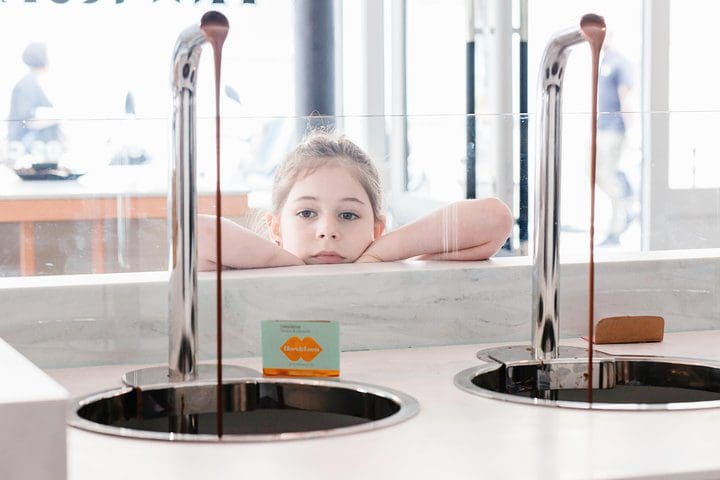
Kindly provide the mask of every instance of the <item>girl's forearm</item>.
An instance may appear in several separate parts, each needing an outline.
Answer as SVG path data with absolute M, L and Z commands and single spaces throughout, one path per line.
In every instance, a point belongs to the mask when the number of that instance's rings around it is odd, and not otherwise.
M 289 252 L 247 229 L 227 219 L 221 218 L 222 246 L 222 263 L 224 267 L 245 269 L 297 265 L 304 265 L 304 262 Z M 216 237 L 216 217 L 209 215 L 199 215 L 199 268 L 203 270 L 214 269 L 217 262 Z
M 506 205 L 493 197 L 488 199 L 460 201 L 443 207 L 380 238 L 367 250 L 366 254 L 378 257 L 385 261 L 392 261 L 424 255 L 426 259 L 432 258 L 436 259 L 475 260 L 488 258 L 499 249 L 508 237 L 512 227 L 512 216 Z M 431 257 L 438 254 L 443 257 Z
M 416 257 L 417 260 L 437 260 L 460 261 L 471 261 L 487 259 L 497 252 L 499 248 L 489 242 L 484 244 L 466 249 L 454 251 L 429 254 L 426 254 Z

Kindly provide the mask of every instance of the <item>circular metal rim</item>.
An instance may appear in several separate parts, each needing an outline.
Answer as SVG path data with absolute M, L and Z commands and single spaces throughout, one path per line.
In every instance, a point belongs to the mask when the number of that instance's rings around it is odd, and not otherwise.
M 483 389 L 471 382 L 477 376 L 500 368 L 501 364 L 493 362 L 485 365 L 468 368 L 454 375 L 454 384 L 462 390 L 471 394 L 485 398 L 519 404 L 582 410 L 615 411 L 681 411 L 720 408 L 720 400 L 689 402 L 661 403 L 657 404 L 633 403 L 624 403 L 578 402 L 558 400 L 549 400 L 524 397 Z M 639 356 L 617 355 L 613 357 L 626 361 L 647 362 L 680 363 L 688 365 L 707 366 L 720 368 L 720 363 L 711 361 L 703 361 L 695 359 L 655 356 Z
M 170 381 L 169 374 L 169 370 L 167 365 L 160 366 L 146 367 L 126 372 L 122 375 L 121 380 L 125 386 L 138 387 L 144 389 L 161 388 L 166 385 L 175 383 Z M 223 364 L 222 369 L 223 379 L 229 382 L 238 379 L 253 378 L 262 376 L 258 370 L 243 366 L 228 364 Z M 183 384 L 198 384 L 202 382 L 212 382 L 217 380 L 217 370 L 215 364 L 201 363 L 197 365 L 196 378 L 182 381 Z
M 204 434 L 183 434 L 155 432 L 103 425 L 81 418 L 77 413 L 81 407 L 95 401 L 127 393 L 134 388 L 126 386 L 97 392 L 73 399 L 68 405 L 66 421 L 69 426 L 90 432 L 132 439 L 208 443 L 265 442 L 299 440 L 345 435 L 377 430 L 400 423 L 417 415 L 420 410 L 419 402 L 413 397 L 393 389 L 364 383 L 328 380 L 249 377 L 242 379 L 234 379 L 223 383 L 223 385 L 242 383 L 271 383 L 296 384 L 353 390 L 362 393 L 369 393 L 392 401 L 398 404 L 399 410 L 388 417 L 381 419 L 347 427 L 301 432 L 291 432 L 276 434 L 225 435 L 221 436 Z M 197 381 L 192 383 L 193 386 L 204 386 L 217 384 L 211 381 Z M 160 386 L 154 386 L 148 390 L 184 385 L 170 383 Z

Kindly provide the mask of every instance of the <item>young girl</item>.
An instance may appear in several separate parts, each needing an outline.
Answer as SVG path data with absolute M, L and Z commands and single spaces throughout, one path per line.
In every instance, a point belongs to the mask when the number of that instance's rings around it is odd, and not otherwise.
M 227 219 L 222 219 L 223 266 L 240 269 L 311 264 L 386 262 L 416 257 L 423 260 L 485 260 L 499 250 L 510 234 L 513 221 L 512 216 L 505 204 L 494 198 L 459 201 L 443 207 L 415 221 L 384 235 L 385 219 L 382 213 L 382 192 L 379 175 L 370 157 L 360 148 L 343 135 L 316 132 L 309 135 L 286 159 L 276 171 L 272 194 L 272 211 L 265 216 L 271 239 L 266 239 Z M 199 217 L 199 269 L 213 271 L 216 267 L 215 217 L 204 215 Z

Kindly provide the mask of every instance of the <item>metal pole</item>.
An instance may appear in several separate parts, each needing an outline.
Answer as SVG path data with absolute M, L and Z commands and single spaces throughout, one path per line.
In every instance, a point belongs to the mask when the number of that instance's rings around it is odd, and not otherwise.
M 391 110 L 392 134 L 389 139 L 390 147 L 392 190 L 395 199 L 407 191 L 408 183 L 408 141 L 407 134 L 408 130 L 407 107 L 407 81 L 406 74 L 407 70 L 406 41 L 406 0 L 394 0 L 391 4 L 391 33 L 392 37 L 391 64 Z
M 520 13 L 519 74 L 519 139 L 520 143 L 519 148 L 520 155 L 519 162 L 519 218 L 518 218 L 520 253 L 525 255 L 528 250 L 528 186 L 529 182 L 528 171 L 528 84 L 528 7 L 527 0 L 520 0 Z
M 295 0 L 295 39 L 296 51 L 295 74 L 295 97 L 296 113 L 298 117 L 312 116 L 314 118 L 299 119 L 298 133 L 301 138 L 308 129 L 334 126 L 335 104 L 335 61 L 334 22 L 334 0 Z
M 492 66 L 490 100 L 495 118 L 493 122 L 493 164 L 495 171 L 494 191 L 498 198 L 509 205 L 514 205 L 515 190 L 513 176 L 515 163 L 513 159 L 513 131 L 514 127 L 513 104 L 512 77 L 513 73 L 512 56 L 512 43 L 513 39 L 512 24 L 512 3 L 505 0 L 494 0 L 488 3 L 488 28 L 490 33 L 489 37 L 492 47 L 491 62 Z M 511 251 L 513 238 L 509 238 L 503 248 Z
M 466 198 L 471 199 L 476 198 L 476 151 L 475 147 L 476 137 L 475 108 L 475 21 L 474 0 L 466 0 L 467 39 L 466 42 Z

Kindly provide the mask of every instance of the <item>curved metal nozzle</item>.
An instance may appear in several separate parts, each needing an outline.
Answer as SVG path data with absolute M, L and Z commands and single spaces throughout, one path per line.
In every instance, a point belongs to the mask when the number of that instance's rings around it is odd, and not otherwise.
M 198 66 L 203 44 L 208 40 L 208 29 L 215 27 L 228 28 L 228 19 L 219 12 L 211 11 L 203 16 L 200 24 L 189 27 L 181 32 L 174 48 L 172 72 L 173 106 L 172 136 L 173 152 L 169 170 L 168 216 L 169 268 L 169 376 L 171 381 L 190 380 L 196 376 L 197 356 L 197 224 L 196 159 L 196 123 L 195 92 Z
M 209 11 L 202 16 L 200 24 L 200 28 L 204 30 L 206 27 L 213 26 L 218 26 L 222 27 L 227 28 L 229 27 L 229 23 L 226 17 L 222 13 L 215 11 Z
M 533 253 L 534 257 L 533 282 L 531 346 L 535 359 L 542 360 L 556 358 L 559 338 L 559 307 L 558 303 L 559 269 L 560 176 L 561 154 L 561 106 L 563 80 L 570 47 L 589 39 L 595 29 L 605 30 L 605 20 L 599 15 L 589 14 L 582 17 L 579 27 L 557 33 L 546 46 L 541 65 L 539 80 L 539 94 L 540 104 L 538 112 L 537 149 Z

